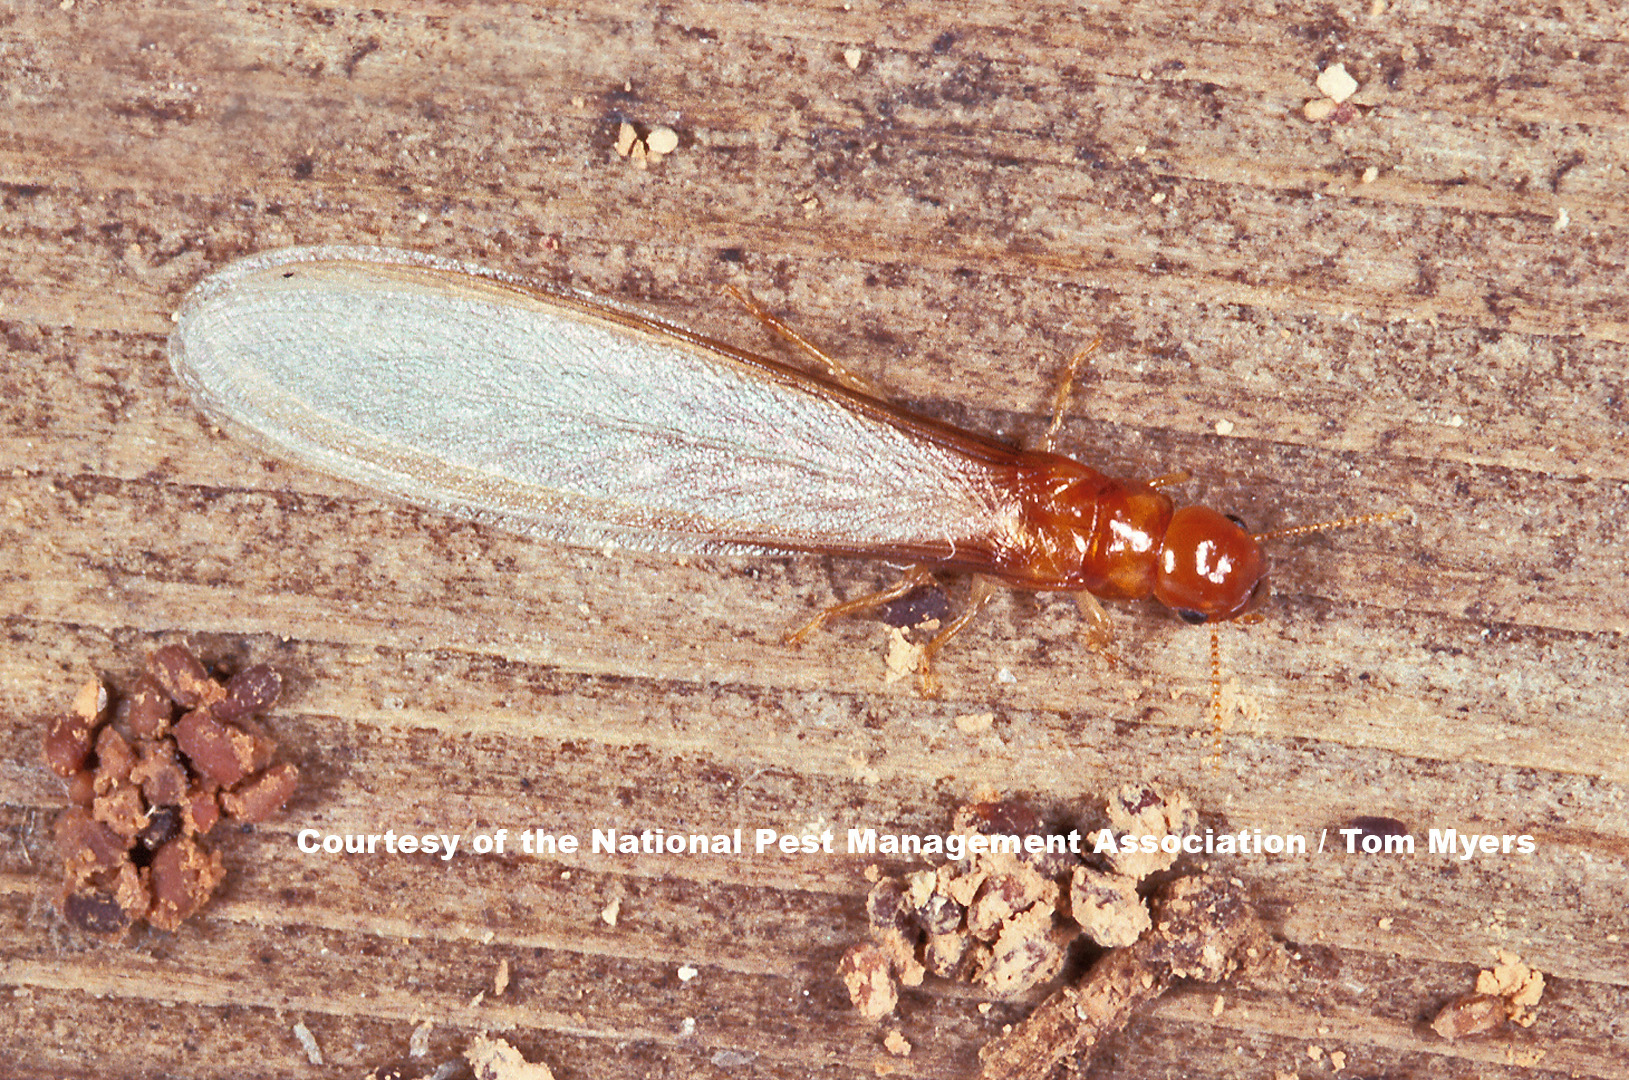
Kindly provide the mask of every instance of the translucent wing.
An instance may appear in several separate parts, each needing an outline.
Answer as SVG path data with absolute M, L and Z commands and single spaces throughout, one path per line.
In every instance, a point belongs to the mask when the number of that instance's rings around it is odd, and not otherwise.
M 543 291 L 492 272 L 411 253 L 369 248 L 282 249 L 233 264 L 202 282 L 181 309 L 170 345 L 174 369 L 205 410 L 278 453 L 420 505 L 559 542 L 699 553 L 834 550 L 946 559 L 963 543 L 1007 535 L 1016 512 L 992 481 L 989 464 L 883 405 L 601 302 Z

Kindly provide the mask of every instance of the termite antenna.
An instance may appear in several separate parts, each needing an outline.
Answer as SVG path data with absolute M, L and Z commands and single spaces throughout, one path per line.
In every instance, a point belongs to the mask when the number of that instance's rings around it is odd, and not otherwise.
M 1061 426 L 1067 405 L 1080 368 L 1087 358 L 1101 346 L 1103 339 L 1100 335 L 1072 356 L 1066 365 L 1064 373 L 1054 394 L 1052 419 L 1048 428 L 1042 439 L 1041 449 L 1049 453 L 1053 451 L 1055 437 Z
M 1219 629 L 1213 624 L 1210 636 L 1211 676 L 1211 701 L 1213 725 L 1214 752 L 1212 765 L 1214 770 L 1220 770 L 1222 756 L 1223 734 L 1222 689 L 1220 661 Z
M 1356 526 L 1375 524 L 1412 516 L 1413 512 L 1411 507 L 1404 507 L 1396 510 L 1343 517 L 1322 522 L 1285 528 L 1254 534 L 1254 539 L 1258 542 L 1277 540 L 1296 537 L 1312 533 Z

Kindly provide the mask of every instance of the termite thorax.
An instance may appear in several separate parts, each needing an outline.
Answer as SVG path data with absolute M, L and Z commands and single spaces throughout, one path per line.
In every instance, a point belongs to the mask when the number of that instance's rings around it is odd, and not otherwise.
M 1144 484 L 1117 481 L 1075 461 L 1051 455 L 1034 455 L 1029 470 L 1013 483 L 1022 503 L 1027 543 L 1014 568 L 1013 581 L 1038 589 L 1084 590 L 1104 599 L 1134 599 L 1149 596 L 1155 587 L 1161 542 L 1174 512 L 1171 498 Z

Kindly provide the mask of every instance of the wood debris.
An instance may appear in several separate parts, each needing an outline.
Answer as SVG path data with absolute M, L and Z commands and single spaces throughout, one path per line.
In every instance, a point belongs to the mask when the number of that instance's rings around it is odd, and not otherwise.
M 631 123 L 624 121 L 619 124 L 614 149 L 619 156 L 628 159 L 634 167 L 643 170 L 659 164 L 664 157 L 673 153 L 680 147 L 680 136 L 672 128 L 660 125 L 650 129 L 641 137 L 637 128 Z
M 554 1075 L 548 1066 L 540 1062 L 527 1062 L 519 1050 L 504 1040 L 481 1035 L 475 1038 L 466 1052 L 465 1057 L 478 1080 L 554 1080 Z
M 1503 1028 L 1512 1023 L 1529 1028 L 1536 1020 L 1534 1009 L 1543 995 L 1544 976 L 1513 953 L 1493 946 L 1490 950 L 1496 961 L 1494 967 L 1479 972 L 1474 992 L 1456 998 L 1441 1009 L 1431 1023 L 1432 1030 L 1443 1039 L 1450 1041 L 1486 1034 Z
M 1060 988 L 1018 1026 L 987 1044 L 980 1053 L 983 1080 L 1044 1080 L 1056 1066 L 1068 1060 L 1081 1069 L 1092 1052 L 1106 1037 L 1123 1028 L 1137 1008 L 1159 996 L 1181 978 L 1215 983 L 1268 955 L 1266 934 L 1247 906 L 1239 888 L 1229 881 L 1209 874 L 1177 879 L 1162 888 L 1153 898 L 1153 925 L 1130 947 L 1109 951 L 1091 969 L 1081 983 Z

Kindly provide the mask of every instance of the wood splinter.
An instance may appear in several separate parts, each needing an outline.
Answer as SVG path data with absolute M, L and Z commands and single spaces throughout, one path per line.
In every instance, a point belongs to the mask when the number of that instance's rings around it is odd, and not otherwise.
M 1265 930 L 1250 911 L 1238 887 L 1222 878 L 1204 874 L 1179 879 L 1164 886 L 1153 898 L 1154 925 L 1131 946 L 1110 951 L 1097 962 L 1079 984 L 1060 988 L 1019 1025 L 991 1041 L 980 1052 L 983 1080 L 1045 1080 L 1060 1063 L 1072 1060 L 1081 1068 L 1102 1041 L 1125 1026 L 1136 1009 L 1164 993 L 1180 978 L 1216 983 L 1242 968 L 1259 964 L 1268 953 Z

